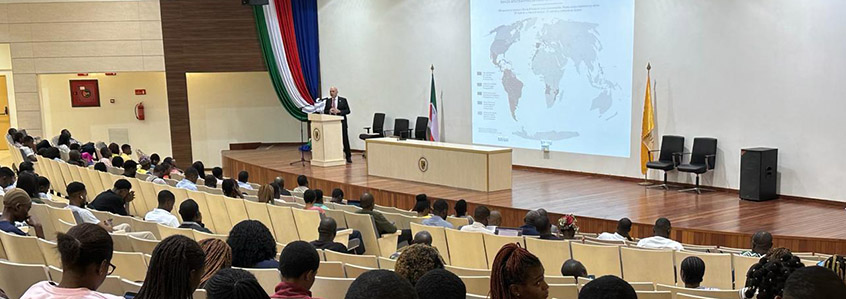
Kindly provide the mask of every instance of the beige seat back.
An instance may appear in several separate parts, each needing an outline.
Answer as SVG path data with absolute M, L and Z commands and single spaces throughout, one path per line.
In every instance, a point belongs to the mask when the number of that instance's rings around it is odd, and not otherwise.
M 368 271 L 372 270 L 376 270 L 376 268 L 364 267 L 351 264 L 344 264 L 345 271 L 348 278 L 356 278 L 362 274 Z
M 372 216 L 365 214 L 359 214 L 347 212 L 345 210 L 345 218 L 347 219 L 348 227 L 357 230 L 361 233 L 364 245 L 365 245 L 365 254 L 387 257 L 394 252 L 387 253 L 382 252 L 378 242 L 378 237 L 372 217 Z
M 427 231 L 431 234 L 432 238 L 432 246 L 436 248 L 439 252 L 443 258 L 446 264 L 452 264 L 450 258 L 448 244 L 446 238 L 446 233 L 444 227 L 434 226 L 428 226 L 420 224 L 414 223 L 410 223 L 410 227 L 412 232 L 412 236 L 417 234 L 417 232 L 422 231 Z
M 735 299 L 739 297 L 739 291 L 735 290 L 707 290 L 691 289 L 682 287 L 678 287 L 670 285 L 660 284 L 656 284 L 656 291 L 668 291 L 672 293 L 675 298 L 678 298 L 678 293 L 681 293 L 709 298 L 720 299 Z
M 326 250 L 324 253 L 327 261 L 335 261 L 342 262 L 346 264 L 351 264 L 364 267 L 373 268 L 378 268 L 378 261 L 376 256 L 372 255 L 358 255 L 341 253 L 329 250 Z
M 114 251 L 111 263 L 115 265 L 115 270 L 112 274 L 131 281 L 144 281 L 148 267 L 148 265 L 143 254 L 139 252 L 128 252 Z
M 469 218 L 459 217 L 447 216 L 447 217 L 446 221 L 452 224 L 454 229 L 460 229 L 461 226 L 469 225 Z
M 125 177 L 132 185 L 132 191 L 134 191 L 135 196 L 134 200 L 130 202 L 131 214 L 143 217 L 146 213 L 157 207 L 159 205 L 149 206 L 148 204 L 151 200 L 147 196 L 141 189 L 141 183 L 137 178 L 133 178 Z M 178 205 L 174 205 L 175 209 L 178 210 Z M 156 200 L 157 203 L 157 197 Z
M 325 216 L 328 217 L 332 218 L 336 221 L 338 229 L 339 228 L 343 228 L 348 227 L 348 226 L 345 215 L 343 210 L 339 210 L 327 209 L 323 211 L 325 211 Z
M 389 258 L 382 257 L 378 257 L 379 268 L 382 269 L 390 270 L 394 270 L 395 268 L 396 260 L 393 260 Z
M 489 234 L 483 234 L 483 240 L 485 244 L 485 252 L 487 256 L 488 262 L 490 264 L 492 263 L 500 249 L 506 244 L 511 243 L 518 243 L 521 247 L 525 248 L 524 236 L 504 236 Z
M 46 265 L 55 267 L 60 268 L 62 267 L 61 258 L 60 254 L 57 249 L 57 243 L 38 238 L 37 241 L 38 246 L 41 253 L 44 258 Z
M 571 258 L 570 242 L 566 240 L 544 240 L 536 238 L 525 238 L 526 245 L 526 249 L 538 257 L 544 267 L 546 275 L 556 275 L 560 274 L 561 265 L 567 260 Z
M 610 245 L 612 246 L 583 244 L 576 242 L 572 242 L 571 247 L 573 255 L 573 259 L 578 260 L 594 275 L 597 277 L 608 275 L 622 276 L 622 272 L 619 248 L 620 246 Z
M 451 258 L 451 265 L 461 267 L 470 268 L 487 269 L 489 262 L 486 254 L 479 254 L 486 251 L 483 236 L 484 234 L 480 232 L 466 232 L 453 229 L 445 229 L 445 235 L 447 240 L 447 244 L 452 244 L 455 246 L 449 246 L 449 254 Z M 457 218 L 460 219 L 467 219 L 465 218 Z
M 448 265 L 445 265 L 445 269 L 449 271 L 458 276 L 490 276 L 492 270 L 488 269 L 467 268 Z
M 199 242 L 205 239 L 209 239 L 211 238 L 215 239 L 219 239 L 225 242 L 228 238 L 228 235 L 218 234 L 210 234 L 203 232 L 195 230 L 192 230 L 193 236 L 194 239 Z
M 210 215 L 204 215 L 203 218 L 211 218 L 216 229 L 211 231 L 220 234 L 227 234 L 237 222 L 233 223 L 229 217 L 227 207 L 224 196 L 205 193 L 205 199 Z
M 158 240 L 162 240 L 160 233 L 158 228 L 159 224 L 155 222 L 147 221 L 132 217 L 130 220 L 132 231 L 137 232 L 151 232 Z
M 321 261 L 318 269 L 317 276 L 323 277 L 342 278 L 346 278 L 344 267 L 342 262 L 332 261 Z
M 701 285 L 703 286 L 726 290 L 733 288 L 732 265 L 732 261 L 731 254 L 718 254 L 681 251 L 677 251 L 675 254 L 676 269 L 681 269 L 682 262 L 686 257 L 695 256 L 700 258 L 704 261 L 706 270 Z M 677 281 L 683 285 L 680 271 L 677 271 Z
M 177 235 L 182 235 L 194 240 L 194 234 L 192 229 L 186 228 L 174 228 L 166 225 L 158 224 L 157 226 L 160 235 L 162 239 L 164 239 L 170 236 Z
M 747 278 L 747 273 L 751 267 L 759 262 L 761 258 L 752 257 L 748 257 L 742 256 L 738 254 L 732 254 L 732 261 L 734 276 L 735 278 L 734 289 L 741 289 L 745 287 Z
M 249 272 L 254 275 L 266 293 L 271 294 L 275 294 L 275 288 L 281 280 L 279 271 L 276 269 L 268 269 L 246 268 L 239 268 Z
M 575 284 L 549 284 L 549 290 L 548 288 L 550 298 L 565 299 L 578 299 L 579 291 L 579 287 Z
M 34 264 L 43 265 L 46 263 L 38 244 L 37 237 L 29 236 L 21 236 L 0 231 L 0 242 L 2 242 L 7 257 L 10 262 L 26 264 Z
M 673 295 L 671 292 L 667 291 L 636 291 L 638 299 L 673 299 Z
M 319 298 L 344 298 L 350 286 L 355 279 L 351 278 L 337 278 L 317 276 L 311 289 L 312 297 Z
M 244 203 L 249 219 L 258 221 L 265 225 L 275 236 L 275 229 L 272 223 L 270 216 L 268 212 L 268 204 L 259 202 L 247 201 L 245 199 Z
M 34 265 L 17 263 L 3 260 L 0 260 L 0 287 L 6 294 L 10 298 L 19 298 L 34 284 L 42 281 L 46 281 L 50 279 L 46 268 L 43 264 Z
M 630 281 L 648 281 L 671 285 L 675 284 L 674 254 L 673 250 L 650 250 L 625 247 L 620 247 L 623 272 L 623 279 Z
M 115 295 L 116 296 L 122 296 L 125 294 L 125 290 L 123 289 L 123 285 L 121 282 L 121 277 L 115 276 L 109 275 L 111 276 L 107 276 L 103 282 L 97 290 L 98 292 Z
M 320 213 L 314 210 L 292 209 L 293 216 L 297 224 L 297 230 L 301 240 L 308 241 L 306 242 L 317 240 L 319 234 L 318 233 L 317 229 L 320 223 Z
M 268 205 L 267 207 L 273 227 L 276 241 L 285 244 L 295 241 L 300 240 L 296 223 L 294 219 L 291 207 L 285 207 L 272 205 Z
M 226 207 L 227 212 L 231 223 L 232 223 L 233 227 L 242 221 L 249 219 L 246 208 L 244 204 L 244 200 L 243 199 L 224 197 L 223 196 Z
M 41 223 L 45 239 L 55 241 L 57 232 L 56 225 L 52 219 L 54 218 L 49 213 L 48 205 L 42 204 L 33 203 L 29 212 L 29 215 L 34 216 Z
M 488 295 L 490 292 L 490 276 L 460 276 L 460 279 L 464 282 L 467 294 L 484 295 Z
M 199 211 L 203 219 L 203 223 L 205 227 L 213 232 L 218 232 L 216 225 L 210 211 L 206 198 L 206 193 L 195 191 L 190 190 L 186 190 L 188 198 L 193 199 L 197 203 Z M 174 209 L 178 212 L 179 207 L 175 205 Z M 218 233 L 228 233 L 228 230 L 224 231 Z
M 158 206 L 158 193 L 153 186 L 155 183 L 139 180 L 138 181 L 138 191 L 134 189 L 137 188 L 133 185 L 133 190 L 135 190 L 136 197 L 139 193 L 144 196 L 143 198 L 148 209 L 147 211 L 150 211 Z M 173 206 L 178 210 L 178 206 Z
M 148 240 L 135 237 L 135 236 L 130 235 L 128 236 L 134 252 L 138 252 L 152 255 L 154 248 L 161 242 L 154 240 Z

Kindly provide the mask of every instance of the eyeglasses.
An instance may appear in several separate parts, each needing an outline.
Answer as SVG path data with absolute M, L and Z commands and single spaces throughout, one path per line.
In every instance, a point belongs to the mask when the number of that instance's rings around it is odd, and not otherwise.
M 109 270 L 107 275 L 111 275 L 116 269 L 116 266 L 110 263 L 109 264 Z

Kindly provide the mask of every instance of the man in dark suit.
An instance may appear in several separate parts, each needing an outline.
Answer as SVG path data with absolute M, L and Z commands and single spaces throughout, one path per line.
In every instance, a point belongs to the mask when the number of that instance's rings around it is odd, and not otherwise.
M 343 116 L 344 118 L 342 122 L 342 134 L 344 151 L 347 163 L 352 163 L 350 147 L 348 135 L 347 115 L 351 112 L 346 98 L 342 97 L 338 97 L 338 89 L 335 87 L 330 87 L 330 98 L 325 99 L 326 103 L 324 110 L 324 114 Z

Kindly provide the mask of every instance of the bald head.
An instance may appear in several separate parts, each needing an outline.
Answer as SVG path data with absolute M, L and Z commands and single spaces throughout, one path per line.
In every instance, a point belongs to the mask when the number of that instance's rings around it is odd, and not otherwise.
M 329 239 L 333 239 L 336 234 L 337 228 L 337 223 L 333 218 L 329 217 L 324 217 L 320 222 L 318 228 L 319 238 L 324 240 L 324 237 Z
M 429 246 L 431 246 L 433 241 L 432 238 L 431 234 L 427 231 L 419 231 L 419 232 L 415 234 L 412 244 L 425 244 Z
M 773 239 L 772 235 L 768 232 L 764 231 L 759 231 L 754 234 L 752 238 L 752 251 L 761 254 L 765 254 L 772 248 L 773 244 Z
M 333 98 L 337 97 L 338 91 L 337 87 L 331 86 L 329 92 L 330 90 L 330 96 Z
M 362 209 L 368 210 L 372 210 L 374 206 L 374 199 L 373 195 L 367 192 L 366 192 L 361 195 L 360 200 L 360 205 Z

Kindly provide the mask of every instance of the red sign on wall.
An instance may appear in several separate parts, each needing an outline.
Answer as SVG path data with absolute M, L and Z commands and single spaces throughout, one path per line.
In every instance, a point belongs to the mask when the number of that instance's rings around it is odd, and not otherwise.
M 146 95 L 146 89 L 135 89 L 135 95 Z
M 72 107 L 99 107 L 100 105 L 98 81 L 96 80 L 70 80 L 70 90 Z

